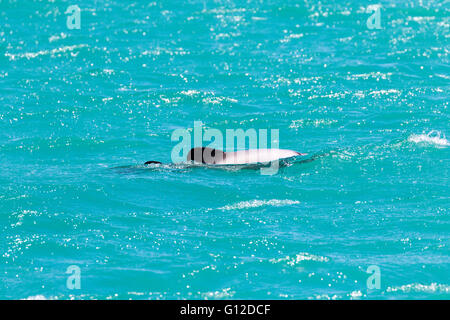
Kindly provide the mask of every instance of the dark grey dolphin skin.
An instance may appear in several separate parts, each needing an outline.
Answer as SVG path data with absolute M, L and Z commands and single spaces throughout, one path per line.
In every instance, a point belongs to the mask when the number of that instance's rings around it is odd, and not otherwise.
M 226 153 L 220 150 L 206 147 L 197 147 L 190 150 L 187 156 L 187 161 L 193 161 L 198 163 L 207 164 L 214 164 L 223 162 L 224 161 L 226 157 Z
M 223 151 L 211 148 L 205 147 L 198 147 L 190 150 L 187 156 L 187 161 L 193 161 L 198 163 L 207 164 L 214 164 L 221 161 L 225 160 L 225 154 Z M 163 164 L 158 161 L 148 161 L 144 163 L 145 165 L 154 164 Z
M 225 154 L 223 151 L 211 148 L 205 147 L 198 147 L 190 150 L 187 156 L 187 161 L 193 161 L 198 163 L 207 164 L 214 164 L 225 159 Z M 148 161 L 144 163 L 145 165 L 156 164 L 163 164 L 158 161 Z

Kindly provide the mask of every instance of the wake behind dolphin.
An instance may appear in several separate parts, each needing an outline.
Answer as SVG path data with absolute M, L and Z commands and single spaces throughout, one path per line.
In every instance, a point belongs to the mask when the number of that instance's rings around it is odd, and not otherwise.
M 232 152 L 226 152 L 216 149 L 205 147 L 198 147 L 190 150 L 186 159 L 187 163 L 211 165 L 250 165 L 265 164 L 280 160 L 284 160 L 298 156 L 302 156 L 307 155 L 292 150 L 284 149 L 254 149 Z M 146 161 L 145 165 L 156 164 L 161 164 L 161 162 L 155 161 Z

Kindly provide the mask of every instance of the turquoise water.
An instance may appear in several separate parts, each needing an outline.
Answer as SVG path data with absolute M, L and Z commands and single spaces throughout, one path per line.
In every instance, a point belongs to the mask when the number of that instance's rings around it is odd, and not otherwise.
M 0 11 L 0 298 L 94 299 L 287 299 L 450 299 L 449 140 L 449 44 L 450 8 L 444 1 L 381 1 L 381 29 L 368 29 L 368 1 L 80 1 L 1 1 Z M 171 163 L 172 131 L 181 128 L 192 129 L 195 121 L 202 121 L 208 129 L 278 129 L 280 147 L 319 156 L 314 161 L 282 167 L 276 175 L 261 175 L 257 169 L 234 171 L 164 166 L 156 168 L 143 168 L 142 163 L 151 159 Z M 81 9 L 81 29 L 67 29 L 65 10 L 76 3 Z M 66 271 L 71 264 L 80 267 L 81 289 L 69 289 Z M 380 269 L 380 288 L 369 288 L 367 268 L 374 265 Z

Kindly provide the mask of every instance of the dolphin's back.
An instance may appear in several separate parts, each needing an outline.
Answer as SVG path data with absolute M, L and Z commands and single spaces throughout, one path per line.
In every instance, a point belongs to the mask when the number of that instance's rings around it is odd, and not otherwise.
M 226 152 L 223 161 L 217 161 L 216 164 L 228 165 L 229 164 L 243 164 L 260 163 L 264 163 L 282 159 L 290 158 L 301 154 L 297 152 L 292 150 L 282 149 L 249 149 L 251 150 L 246 150 L 234 152 Z

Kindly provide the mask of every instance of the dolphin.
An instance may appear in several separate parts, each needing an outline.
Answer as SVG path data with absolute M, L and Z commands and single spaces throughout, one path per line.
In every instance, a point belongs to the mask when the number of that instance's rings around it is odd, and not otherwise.
M 218 165 L 238 165 L 249 164 L 266 163 L 298 156 L 302 156 L 307 155 L 292 150 L 284 149 L 252 149 L 233 152 L 226 152 L 216 149 L 205 147 L 196 147 L 189 151 L 186 161 L 203 164 Z M 144 164 L 161 164 L 159 161 L 148 161 Z

